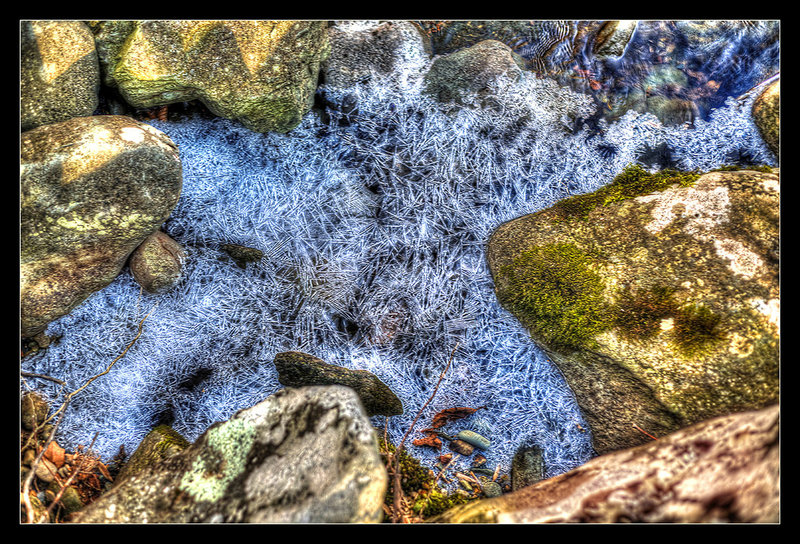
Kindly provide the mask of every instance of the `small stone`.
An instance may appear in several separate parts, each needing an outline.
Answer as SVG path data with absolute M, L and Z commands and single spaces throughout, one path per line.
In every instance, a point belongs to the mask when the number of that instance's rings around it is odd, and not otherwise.
M 34 460 L 35 460 L 36 454 L 33 449 L 29 448 L 24 450 L 22 454 L 21 463 L 25 466 L 30 467 Z
M 49 483 L 53 481 L 57 472 L 57 467 L 53 463 L 46 459 L 42 458 L 37 466 L 35 470 L 35 476 L 40 480 L 45 483 Z
M 354 370 L 335 365 L 329 364 L 314 356 L 300 352 L 293 351 L 278 353 L 275 357 L 274 363 L 278 372 L 278 379 L 281 384 L 290 387 L 300 387 L 314 385 L 341 385 L 352 388 L 358 394 L 369 417 L 377 415 L 390 416 L 403 414 L 402 402 L 377 376 L 365 370 Z
M 156 231 L 145 239 L 132 253 L 129 263 L 130 270 L 137 282 L 149 293 L 161 293 L 166 291 L 176 284 L 182 274 L 182 270 L 186 255 L 182 247 L 174 240 L 162 231 Z
M 474 452 L 474 446 L 462 440 L 454 440 L 449 443 L 450 449 L 462 455 L 469 456 Z
M 516 453 L 512 461 L 511 472 L 511 486 L 514 491 L 536 483 L 542 480 L 544 471 L 543 453 L 542 449 L 536 446 L 529 447 L 521 447 Z
M 259 261 L 263 256 L 263 252 L 257 249 L 235 244 L 223 244 L 219 247 L 232 258 L 238 267 L 244 269 L 248 263 Z
M 496 497 L 502 495 L 503 491 L 501 485 L 494 481 L 488 481 L 482 484 L 482 489 L 483 493 L 487 498 Z
M 32 430 L 46 419 L 49 409 L 49 404 L 44 398 L 37 393 L 33 392 L 28 392 L 22 397 L 21 404 L 21 423 L 24 429 L 28 430 Z

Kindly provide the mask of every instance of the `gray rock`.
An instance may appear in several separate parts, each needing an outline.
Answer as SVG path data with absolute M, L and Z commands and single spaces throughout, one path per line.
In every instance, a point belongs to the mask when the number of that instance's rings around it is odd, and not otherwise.
M 484 105 L 489 98 L 511 82 L 518 80 L 523 69 L 518 63 L 508 46 L 496 40 L 485 40 L 470 47 L 436 59 L 425 77 L 425 91 L 443 104 L 454 103 L 460 105 Z
M 44 330 L 49 322 L 68 313 L 91 294 L 107 285 L 118 275 L 132 251 L 161 226 L 178 202 L 182 184 L 182 169 L 177 147 L 166 135 L 150 126 L 122 116 L 80 117 L 30 130 L 21 135 L 20 203 L 21 211 L 21 328 L 23 337 L 33 336 Z
M 148 293 L 160 293 L 168 290 L 176 284 L 182 275 L 182 270 L 186 255 L 184 250 L 177 242 L 161 231 L 156 231 L 145 239 L 134 251 L 130 258 L 129 265 L 131 272 L 135 279 Z
M 73 521 L 81 523 L 160 523 L 214 522 L 291 523 L 333 523 L 380 522 L 388 478 L 378 450 L 377 436 L 353 390 L 344 387 L 331 386 L 284 389 L 251 408 L 239 412 L 226 422 L 214 424 L 190 447 L 157 463 L 148 470 L 130 476 L 75 515 Z
M 647 433 L 658 437 L 685 426 L 723 414 L 768 406 L 778 401 L 779 215 L 779 177 L 776 169 L 769 173 L 752 171 L 712 172 L 701 176 L 664 173 L 654 176 L 634 167 L 597 192 L 567 199 L 549 209 L 505 223 L 492 234 L 486 253 L 499 301 L 520 319 L 564 375 L 590 425 L 596 451 L 603 453 L 648 442 Z
M 21 36 L 20 89 L 20 125 L 23 132 L 40 126 L 60 122 L 76 117 L 92 115 L 98 104 L 98 94 L 100 82 L 100 70 L 93 36 L 87 25 L 80 21 L 22 21 L 20 25 Z
M 740 413 L 711 419 L 638 447 L 600 456 L 571 471 L 499 497 L 480 500 L 456 507 L 429 521 L 443 523 L 606 523 L 627 522 L 650 523 L 717 523 L 726 522 L 775 523 L 779 521 L 780 494 L 779 407 L 775 405 L 758 411 Z
M 322 359 L 300 352 L 293 351 L 278 353 L 275 357 L 274 363 L 278 373 L 278 381 L 286 387 L 301 387 L 311 385 L 340 385 L 352 388 L 357 393 L 363 404 L 368 416 L 380 415 L 389 416 L 399 415 L 403 413 L 402 402 L 376 375 L 364 370 L 354 370 L 339 366 L 326 363 Z

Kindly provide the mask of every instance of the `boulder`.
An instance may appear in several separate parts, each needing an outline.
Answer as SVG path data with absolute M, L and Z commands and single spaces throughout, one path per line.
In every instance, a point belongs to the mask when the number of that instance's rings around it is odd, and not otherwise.
M 383 514 L 382 507 L 388 479 L 378 451 L 377 437 L 355 393 L 349 388 L 332 386 L 281 390 L 253 407 L 239 412 L 227 421 L 213 425 L 188 448 L 163 459 L 146 470 L 130 475 L 76 515 L 72 520 L 79 523 L 186 523 L 190 522 L 315 523 L 379 522 Z
M 56 123 L 76 117 L 92 115 L 98 105 L 98 96 L 100 81 L 100 71 L 94 38 L 88 26 L 81 21 L 21 21 L 20 26 L 21 35 L 20 50 L 20 125 L 23 132 L 39 126 Z
M 717 523 L 728 522 L 779 523 L 780 492 L 779 407 L 775 405 L 761 410 L 714 418 L 637 447 L 597 457 L 571 471 L 499 497 L 475 501 L 456 507 L 429 521 L 435 523 L 609 523 L 623 522 L 646 523 Z
M 720 415 L 762 408 L 778 401 L 779 331 L 779 170 L 765 172 L 749 170 L 711 172 L 704 175 L 665 171 L 650 173 L 639 167 L 629 167 L 609 185 L 595 192 L 566 199 L 548 209 L 504 223 L 491 236 L 486 253 L 499 302 L 515 315 L 560 369 L 591 427 L 595 451 L 603 453 L 634 446 L 697 422 Z
M 184 437 L 167 425 L 158 425 L 148 433 L 119 472 L 114 481 L 114 485 L 118 485 L 125 480 L 137 474 L 142 474 L 162 460 L 170 457 L 186 449 L 190 444 Z
M 355 370 L 335 365 L 329 364 L 318 358 L 301 352 L 292 351 L 279 353 L 275 356 L 274 362 L 278 375 L 278 380 L 282 385 L 290 387 L 300 387 L 312 385 L 340 385 L 352 388 L 357 393 L 363 404 L 368 416 L 382 415 L 387 416 L 399 415 L 403 413 L 402 401 L 376 376 L 365 370 Z
M 177 147 L 166 135 L 150 126 L 122 116 L 79 117 L 30 130 L 21 135 L 20 203 L 21 223 L 21 331 L 23 337 L 31 337 L 44 330 L 49 322 L 68 313 L 91 294 L 109 284 L 119 273 L 133 250 L 162 225 L 178 202 L 182 184 L 182 169 Z
M 106 83 L 117 87 L 121 95 L 133 107 L 144 108 L 199 99 L 217 116 L 237 120 L 251 130 L 258 132 L 286 132 L 297 126 L 313 104 L 320 65 L 328 53 L 326 21 L 267 21 L 253 20 L 231 21 L 197 21 L 165 20 L 161 21 L 104 21 L 93 26 L 100 58 L 106 73 Z
M 461 105 L 482 104 L 505 85 L 520 78 L 524 64 L 513 53 L 508 46 L 498 40 L 484 40 L 472 46 L 436 59 L 425 77 L 425 91 L 443 104 L 454 103 Z
M 756 99 L 753 104 L 752 109 L 753 118 L 764 140 L 776 157 L 779 157 L 780 145 L 780 80 L 776 79 L 775 81 L 767 86 Z

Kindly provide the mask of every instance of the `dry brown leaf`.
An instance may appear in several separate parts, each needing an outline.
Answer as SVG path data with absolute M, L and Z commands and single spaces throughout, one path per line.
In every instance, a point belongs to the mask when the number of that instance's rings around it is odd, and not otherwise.
M 424 438 L 418 439 L 413 441 L 413 445 L 418 446 L 430 446 L 441 450 L 442 443 L 438 436 L 434 434 L 430 434 Z
M 486 406 L 482 406 L 477 408 L 461 407 L 457 407 L 445 409 L 437 413 L 433 418 L 432 425 L 432 429 L 440 428 L 449 422 L 465 418 L 471 415 L 478 410 Z
M 59 446 L 55 441 L 51 441 L 48 445 L 47 449 L 45 450 L 44 457 L 53 463 L 57 468 L 61 468 L 65 462 L 65 449 Z

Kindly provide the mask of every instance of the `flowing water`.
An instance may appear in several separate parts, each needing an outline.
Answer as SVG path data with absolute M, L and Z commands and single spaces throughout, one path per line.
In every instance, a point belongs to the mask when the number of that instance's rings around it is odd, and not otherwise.
M 424 429 L 437 411 L 455 406 L 484 407 L 464 422 L 448 425 L 447 430 L 472 429 L 492 440 L 487 462 L 506 471 L 520 444 L 536 444 L 544 450 L 547 477 L 558 475 L 592 458 L 591 433 L 561 375 L 511 315 L 497 304 L 484 253 L 487 238 L 502 222 L 545 208 L 570 195 L 592 191 L 607 183 L 628 164 L 705 170 L 731 163 L 778 165 L 748 115 L 754 94 L 740 96 L 778 73 L 777 22 L 639 23 L 620 56 L 598 57 L 580 23 L 538 22 L 506 34 L 477 34 L 505 41 L 529 63 L 522 79 L 497 90 L 495 107 L 447 110 L 420 93 L 430 58 L 413 52 L 387 78 L 376 77 L 348 91 L 322 86 L 318 92 L 328 111 L 309 113 L 299 127 L 284 135 L 252 133 L 233 121 L 197 115 L 178 120 L 148 121 L 178 143 L 185 172 L 181 200 L 163 229 L 187 249 L 186 273 L 177 287 L 163 295 L 142 294 L 126 269 L 114 282 L 49 327 L 48 334 L 62 337 L 58 343 L 23 361 L 23 370 L 61 378 L 72 391 L 103 369 L 129 345 L 146 313 L 142 335 L 113 369 L 74 399 L 60 428 L 59 442 L 69 449 L 97 437 L 94 448 L 108 459 L 123 445 L 129 454 L 155 423 L 167 423 L 192 441 L 211 425 L 281 389 L 272 361 L 277 352 L 299 349 L 332 364 L 372 371 L 404 401 L 404 415 L 373 420 L 396 444 L 432 392 L 452 353 L 451 366 L 417 426 Z M 266 257 L 241 269 L 219 247 L 231 243 L 262 249 Z M 681 100 L 689 116 L 677 122 L 653 107 L 653 95 Z M 436 54 L 455 46 L 444 24 L 431 38 Z M 25 381 L 24 388 L 39 388 L 56 403 L 62 391 L 50 382 Z M 438 451 L 407 444 L 413 454 L 432 466 Z M 369 31 L 369 22 L 347 25 L 352 32 Z M 359 106 L 345 115 L 339 106 L 349 99 Z

